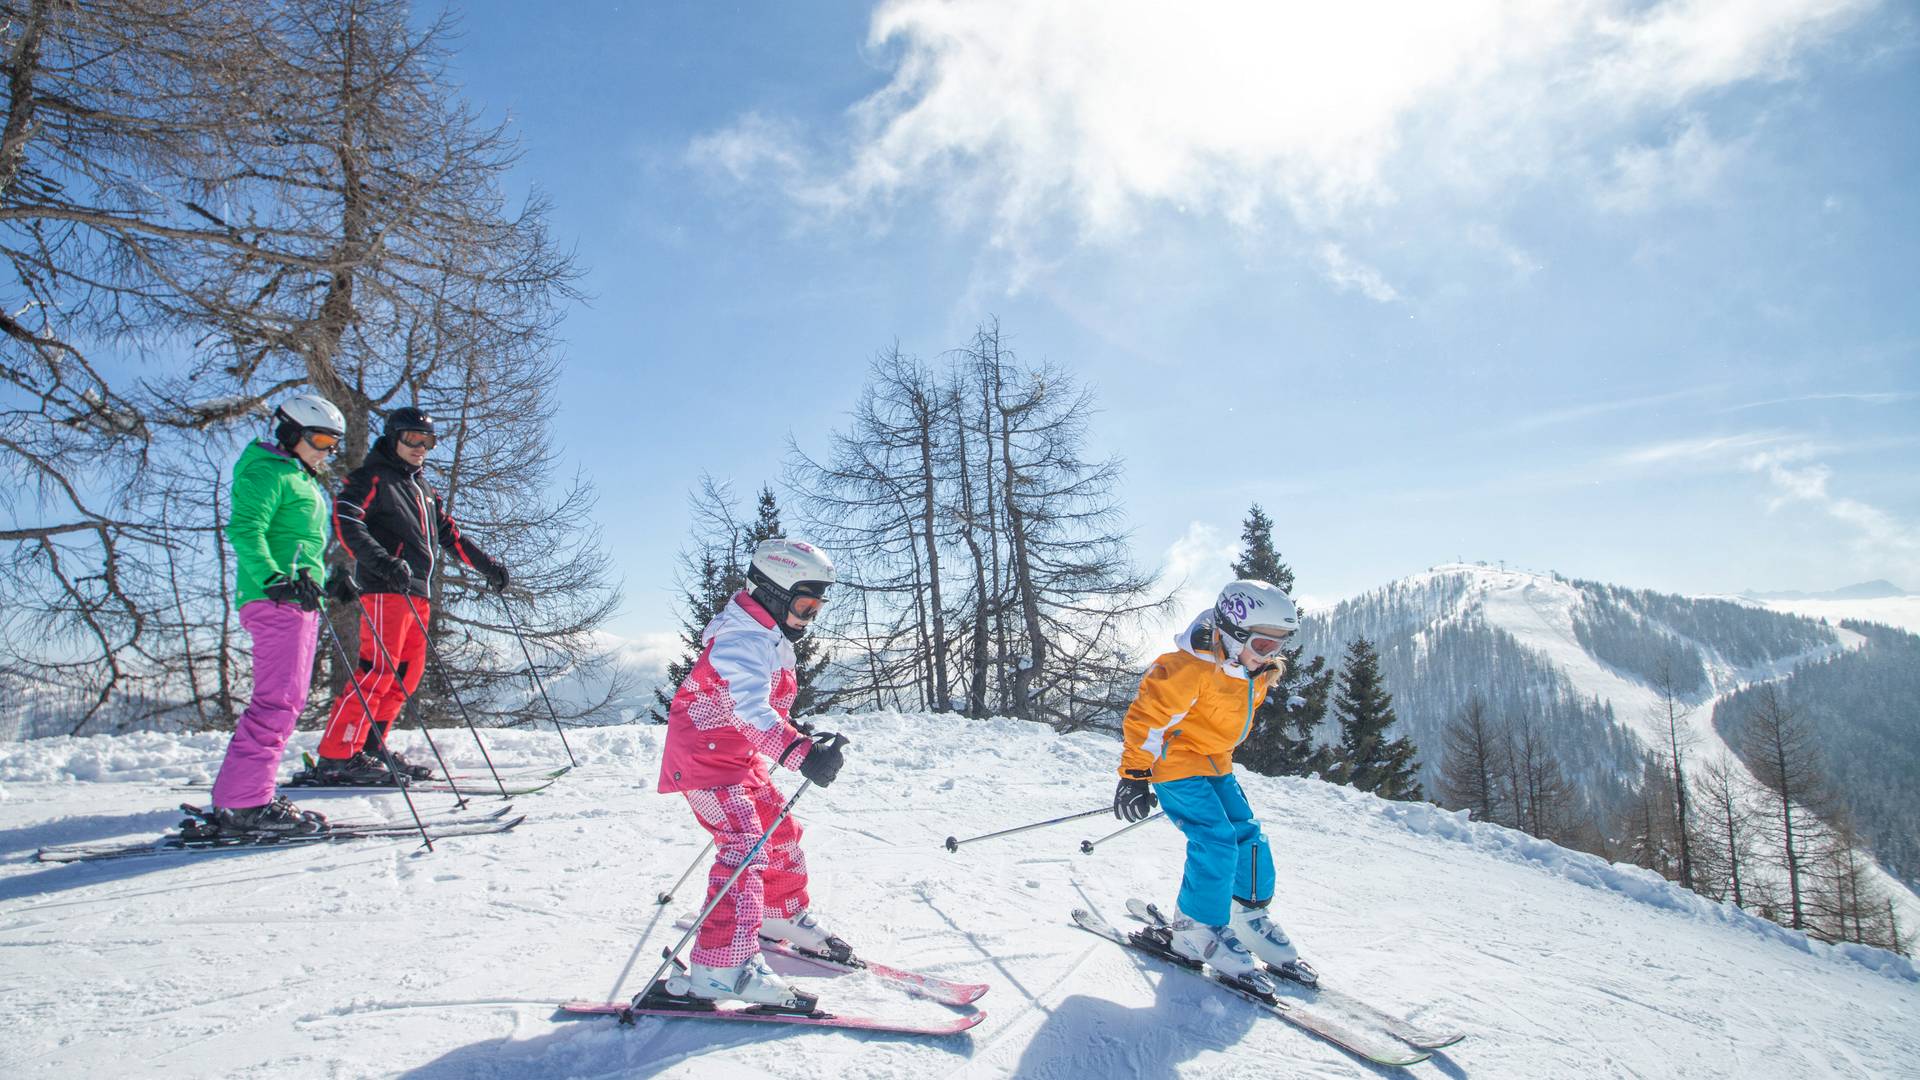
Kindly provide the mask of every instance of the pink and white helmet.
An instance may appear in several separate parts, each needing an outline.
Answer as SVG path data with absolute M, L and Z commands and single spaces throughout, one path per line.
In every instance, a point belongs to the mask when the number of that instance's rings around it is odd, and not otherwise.
M 823 551 L 803 540 L 777 538 L 763 541 L 755 547 L 748 578 L 757 584 L 769 585 L 785 594 L 798 592 L 823 598 L 827 587 L 836 581 L 835 567 L 830 557 Z

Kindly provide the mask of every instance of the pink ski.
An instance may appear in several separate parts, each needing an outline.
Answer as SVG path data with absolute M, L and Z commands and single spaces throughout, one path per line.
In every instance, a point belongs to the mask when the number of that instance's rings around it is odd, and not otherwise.
M 584 1015 L 615 1015 L 627 1024 L 638 1016 L 768 1023 L 937 1036 L 960 1034 L 985 1020 L 985 1012 L 978 1012 L 933 1023 L 838 1015 L 818 1012 L 809 1015 L 755 1011 L 752 1007 L 719 1005 L 712 1009 L 656 1008 L 637 1008 L 625 1002 L 568 1001 L 558 1006 L 563 1012 Z
M 991 988 L 987 983 L 964 983 L 855 958 L 848 964 L 814 953 L 794 948 L 784 942 L 761 938 L 762 953 L 798 960 L 841 974 L 864 970 L 880 980 L 898 987 L 914 996 L 950 1005 L 966 1005 L 978 1000 Z M 677 929 L 691 928 L 691 919 L 683 916 L 674 923 Z

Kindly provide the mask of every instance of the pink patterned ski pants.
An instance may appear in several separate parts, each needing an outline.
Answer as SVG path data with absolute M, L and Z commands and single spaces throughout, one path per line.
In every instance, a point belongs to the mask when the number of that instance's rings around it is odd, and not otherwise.
M 700 929 L 691 953 L 691 961 L 711 966 L 737 966 L 759 951 L 759 930 L 766 910 L 786 918 L 808 907 L 806 863 L 800 844 L 802 829 L 791 814 L 775 830 Z M 780 812 L 786 801 L 769 779 L 762 760 L 739 785 L 683 792 L 698 819 L 716 841 L 717 855 L 710 873 L 706 899 L 710 902 Z

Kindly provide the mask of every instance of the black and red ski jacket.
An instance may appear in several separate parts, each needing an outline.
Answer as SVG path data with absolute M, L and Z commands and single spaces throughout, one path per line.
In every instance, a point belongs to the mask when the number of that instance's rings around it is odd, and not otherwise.
M 333 519 L 337 540 L 357 564 L 356 581 L 364 592 L 405 594 L 426 597 L 439 549 L 443 547 L 485 577 L 496 572 L 497 563 L 461 532 L 421 472 L 395 456 L 384 437 L 376 442 L 363 463 L 349 473 L 334 504 Z

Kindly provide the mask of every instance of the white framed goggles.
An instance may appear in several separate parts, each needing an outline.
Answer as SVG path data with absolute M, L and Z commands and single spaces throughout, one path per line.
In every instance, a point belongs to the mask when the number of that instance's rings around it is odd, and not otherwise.
M 1268 658 L 1275 656 L 1283 649 L 1294 632 L 1287 630 L 1262 629 L 1249 632 L 1246 647 L 1257 656 Z

